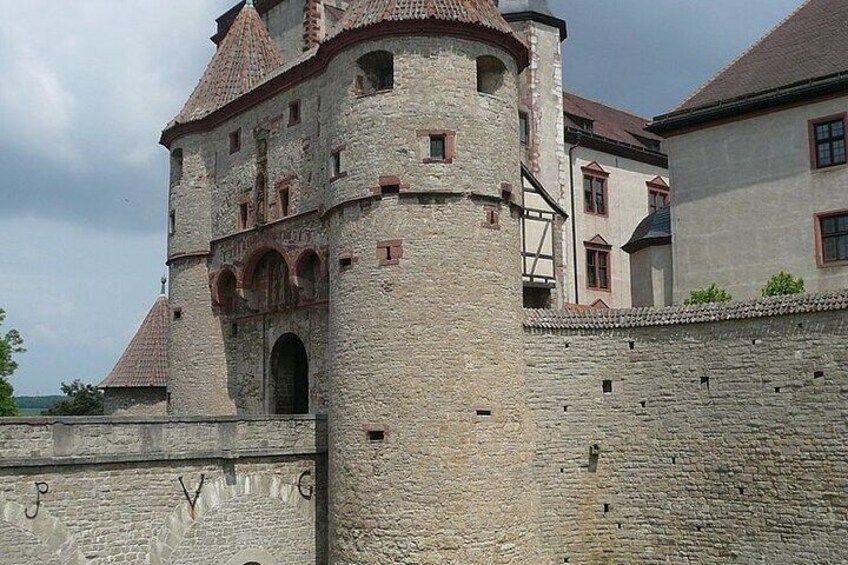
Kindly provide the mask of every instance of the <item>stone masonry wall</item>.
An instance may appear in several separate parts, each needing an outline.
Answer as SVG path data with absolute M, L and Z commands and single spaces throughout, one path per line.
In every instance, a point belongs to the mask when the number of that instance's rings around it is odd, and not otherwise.
M 737 306 L 629 311 L 596 316 L 530 312 L 525 335 L 531 407 L 537 422 L 536 478 L 542 494 L 544 543 L 556 552 L 558 563 L 845 563 L 848 557 L 848 409 L 848 314 L 848 291 L 827 297 L 793 300 L 775 299 Z M 723 321 L 685 323 L 695 319 Z M 589 455 L 595 444 L 599 455 Z
M 111 387 L 104 390 L 104 414 L 112 416 L 165 416 L 167 411 L 166 387 Z
M 10 419 L 0 424 L 0 564 L 96 564 L 105 563 L 218 565 L 241 559 L 267 565 L 326 562 L 326 432 L 323 418 L 293 416 L 270 419 L 155 419 L 67 418 Z M 192 507 L 180 483 L 181 478 L 193 503 Z M 39 496 L 36 483 L 42 484 Z

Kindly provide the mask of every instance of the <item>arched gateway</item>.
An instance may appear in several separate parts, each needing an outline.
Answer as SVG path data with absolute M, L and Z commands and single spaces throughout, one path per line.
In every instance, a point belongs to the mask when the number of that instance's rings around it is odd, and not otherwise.
M 287 333 L 278 338 L 272 350 L 270 366 L 271 400 L 270 411 L 275 414 L 304 414 L 309 412 L 308 358 L 304 344 L 295 334 Z

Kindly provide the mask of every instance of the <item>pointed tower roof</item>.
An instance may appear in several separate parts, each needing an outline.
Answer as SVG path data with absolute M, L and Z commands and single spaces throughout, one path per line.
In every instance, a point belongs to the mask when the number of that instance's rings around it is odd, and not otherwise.
M 488 28 L 510 35 L 514 35 L 512 29 L 500 13 L 493 0 L 353 0 L 345 11 L 344 15 L 331 32 L 330 36 L 338 35 L 344 32 L 388 22 L 423 21 L 431 20 L 467 24 Z
M 168 379 L 167 350 L 167 339 L 169 306 L 165 296 L 160 294 L 121 357 L 108 376 L 98 386 L 104 388 L 133 387 L 166 387 Z
M 240 97 L 260 83 L 273 71 L 284 63 L 278 48 L 251 2 L 247 2 L 242 8 L 223 39 L 198 84 L 181 111 L 174 119 L 171 125 L 198 120 Z

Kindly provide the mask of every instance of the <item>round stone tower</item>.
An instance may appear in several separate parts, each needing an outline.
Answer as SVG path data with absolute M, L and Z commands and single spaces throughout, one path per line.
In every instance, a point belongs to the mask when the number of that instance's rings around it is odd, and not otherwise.
M 329 417 L 330 563 L 460 563 L 467 564 L 542 563 L 537 530 L 538 501 L 531 474 L 533 431 L 527 408 L 522 344 L 518 198 L 520 194 L 517 77 L 527 58 L 526 47 L 515 37 L 490 0 L 472 0 L 461 4 L 429 0 L 420 11 L 412 1 L 354 1 L 323 48 L 342 45 L 330 57 L 322 106 L 328 143 L 324 214 L 330 245 L 330 412 Z

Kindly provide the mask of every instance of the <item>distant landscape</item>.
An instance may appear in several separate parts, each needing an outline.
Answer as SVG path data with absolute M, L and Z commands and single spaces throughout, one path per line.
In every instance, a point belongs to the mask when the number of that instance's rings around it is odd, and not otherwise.
M 42 411 L 50 409 L 55 404 L 64 398 L 64 396 L 58 395 L 51 395 L 47 396 L 22 396 L 14 398 L 15 404 L 19 410 L 22 416 L 37 416 L 41 415 Z

